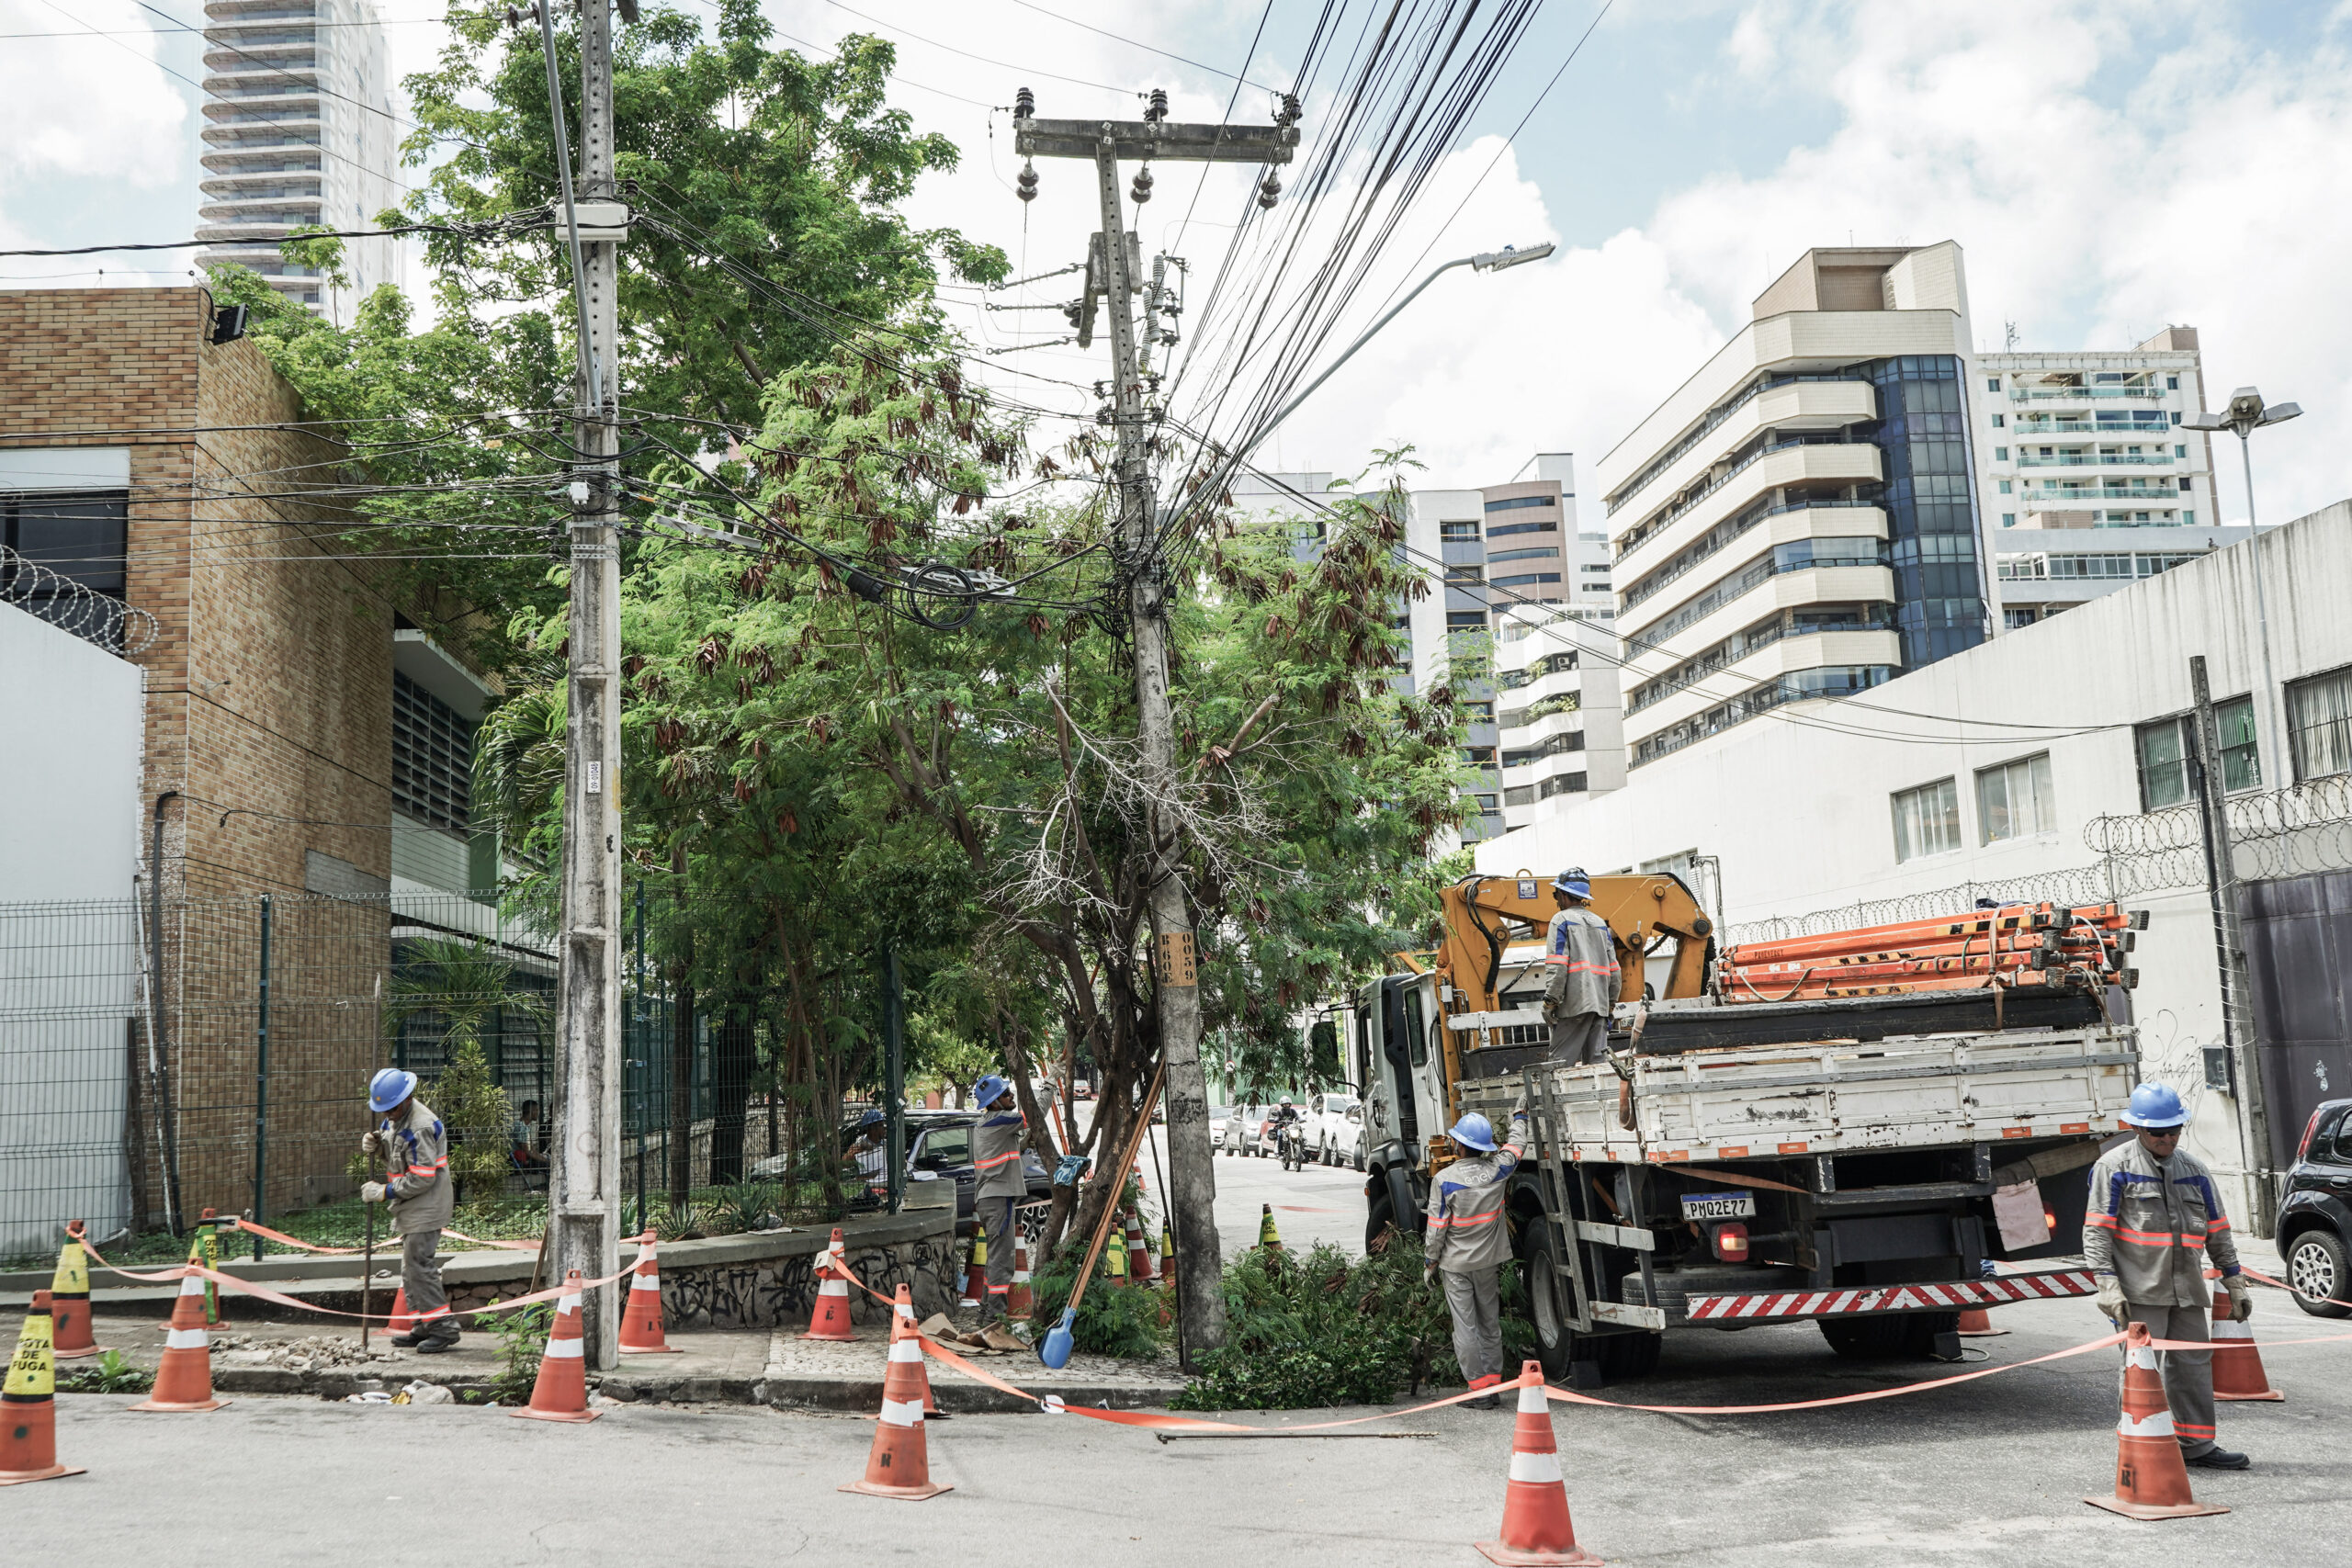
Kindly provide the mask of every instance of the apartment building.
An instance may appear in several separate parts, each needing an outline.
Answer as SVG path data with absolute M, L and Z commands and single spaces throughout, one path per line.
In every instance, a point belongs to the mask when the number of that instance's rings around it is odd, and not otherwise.
M 377 238 L 345 241 L 345 285 L 281 257 L 277 242 L 297 226 L 364 229 L 398 200 L 401 188 L 394 176 L 398 139 L 382 28 L 369 0 L 212 0 L 206 6 L 202 199 L 197 237 L 210 243 L 198 256 L 199 265 L 232 263 L 251 267 L 289 298 L 347 324 L 360 301 L 379 284 L 403 282 L 402 254 L 396 240 Z
M 1951 242 L 1922 247 L 1811 250 L 1755 299 L 1749 323 L 1600 461 L 1599 472 L 1623 649 L 1623 719 L 1629 767 L 1634 770 L 1783 705 L 1848 696 L 1979 644 L 1990 635 L 1990 573 L 1981 547 L 1967 386 L 1970 324 L 1962 251 Z
M 2210 435 L 2182 425 L 2207 405 L 2196 329 L 2172 325 L 2128 352 L 2008 353 L 1976 355 L 1970 384 L 1977 422 L 1978 486 L 2006 626 L 2023 626 L 2247 537 L 2248 529 L 2221 525 Z

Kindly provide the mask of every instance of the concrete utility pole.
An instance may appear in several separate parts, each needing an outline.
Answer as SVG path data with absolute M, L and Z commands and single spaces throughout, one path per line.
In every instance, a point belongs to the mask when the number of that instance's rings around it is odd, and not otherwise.
M 582 343 L 571 503 L 567 760 L 561 860 L 562 926 L 560 946 L 557 1136 L 551 1146 L 547 1243 L 556 1282 L 570 1269 L 594 1279 L 616 1272 L 621 1195 L 620 812 L 618 479 L 616 378 L 617 242 L 625 233 L 626 211 L 616 204 L 610 9 L 605 0 L 585 0 L 579 11 L 582 72 L 580 190 L 573 192 L 560 95 L 554 96 L 555 132 L 567 209 L 557 217 L 571 254 Z M 619 1292 L 606 1288 L 584 1303 L 586 1355 L 593 1366 L 610 1367 L 616 1359 Z M 555 54 L 549 0 L 537 6 L 552 89 Z
M 1175 728 L 1169 686 L 1167 595 L 1146 451 L 1146 387 L 1130 301 L 1139 281 L 1132 276 L 1119 181 L 1120 159 L 1287 164 L 1299 138 L 1290 108 L 1281 124 L 1263 127 L 1170 124 L 1164 120 L 1165 96 L 1154 94 L 1152 117 L 1137 122 L 1037 119 L 1025 87 L 1015 100 L 1016 152 L 1023 155 L 1092 159 L 1096 168 L 1102 227 L 1098 239 L 1102 265 L 1099 280 L 1109 313 L 1114 365 L 1112 412 L 1117 434 L 1120 558 L 1130 580 L 1129 604 L 1143 763 L 1156 795 L 1182 788 L 1174 758 Z M 1148 905 L 1155 945 L 1155 1002 L 1165 1075 L 1171 1209 L 1188 1348 L 1213 1348 L 1224 1340 L 1220 1252 L 1213 1209 L 1215 1187 L 1205 1083 L 1199 1055 L 1202 1026 L 1194 938 L 1179 832 L 1154 811 L 1148 825 L 1153 863 Z M 1148 199 L 1148 170 L 1136 175 L 1136 198 Z M 1269 205 L 1279 187 L 1269 174 L 1261 200 Z
M 2193 655 L 2188 662 L 2192 690 L 2197 789 L 2222 996 L 2225 1037 L 2241 1106 L 2240 1133 L 2249 1198 L 2246 1229 L 2258 1239 L 2275 1235 L 2278 1205 L 2274 1179 L 2267 1100 L 2237 897 L 2238 885 L 2226 806 L 2227 782 L 2205 658 Z

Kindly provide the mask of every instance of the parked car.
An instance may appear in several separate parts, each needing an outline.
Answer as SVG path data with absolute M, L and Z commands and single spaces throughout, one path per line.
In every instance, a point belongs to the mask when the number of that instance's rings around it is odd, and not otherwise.
M 1213 1152 L 1225 1150 L 1227 1146 L 1227 1123 L 1233 1113 L 1230 1107 L 1212 1107 L 1209 1113 L 1211 1140 Z
M 2287 1193 L 2277 1221 L 2278 1247 L 2296 1303 L 2309 1314 L 2331 1318 L 2352 1317 L 2352 1098 L 2322 1102 L 2308 1122 L 2289 1177 Z
M 1308 1148 L 1318 1163 L 1328 1167 L 1352 1163 L 1358 1170 L 1363 1168 L 1365 1153 L 1363 1101 L 1351 1092 L 1329 1091 L 1309 1096 L 1306 1115 Z
M 1227 1156 L 1251 1155 L 1256 1134 L 1264 1119 L 1265 1107 L 1238 1104 L 1227 1109 L 1219 1130 L 1218 1145 Z

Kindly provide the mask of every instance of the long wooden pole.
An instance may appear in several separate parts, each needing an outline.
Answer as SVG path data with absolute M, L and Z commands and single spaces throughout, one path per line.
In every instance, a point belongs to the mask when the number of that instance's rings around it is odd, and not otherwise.
M 1143 1139 L 1148 1134 L 1165 1074 L 1164 1061 L 1153 1078 L 1141 1105 L 1137 1125 L 1113 1176 L 1113 1194 L 1105 1201 L 1087 1255 L 1067 1306 L 1074 1314 L 1082 1300 L 1117 1208 L 1116 1195 L 1140 1152 Z

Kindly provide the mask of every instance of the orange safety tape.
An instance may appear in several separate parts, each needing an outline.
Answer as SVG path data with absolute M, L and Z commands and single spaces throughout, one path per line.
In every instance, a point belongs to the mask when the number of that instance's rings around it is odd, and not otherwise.
M 225 1228 L 239 1229 L 259 1235 L 267 1239 L 310 1253 L 342 1256 L 360 1256 L 364 1248 L 338 1247 L 308 1242 L 246 1219 L 231 1216 L 222 1221 Z M 478 1238 L 451 1228 L 444 1228 L 443 1235 L 476 1247 L 537 1252 L 542 1244 L 537 1240 L 520 1241 Z

